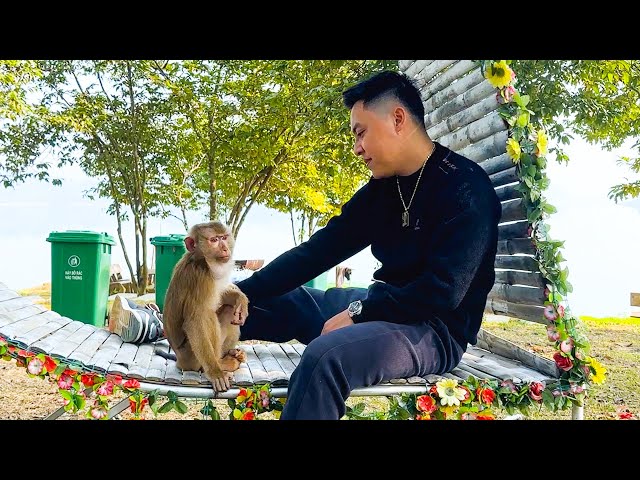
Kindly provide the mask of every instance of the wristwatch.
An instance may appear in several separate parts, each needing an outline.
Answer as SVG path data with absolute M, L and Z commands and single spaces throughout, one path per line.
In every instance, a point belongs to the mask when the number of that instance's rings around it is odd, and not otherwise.
M 356 316 L 360 315 L 362 311 L 362 304 L 361 300 L 357 300 L 355 301 L 350 303 L 347 310 L 348 314 L 352 319 Z

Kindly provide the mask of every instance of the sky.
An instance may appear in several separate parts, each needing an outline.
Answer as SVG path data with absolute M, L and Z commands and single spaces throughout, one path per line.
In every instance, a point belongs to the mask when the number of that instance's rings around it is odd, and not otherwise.
M 640 198 L 617 203 L 607 198 L 608 190 L 632 174 L 615 162 L 620 155 L 631 155 L 629 146 L 609 152 L 575 139 L 566 150 L 571 160 L 568 165 L 548 161 L 547 174 L 551 181 L 545 195 L 548 201 L 559 210 L 547 220 L 552 239 L 566 241 L 562 250 L 574 290 L 568 297 L 569 306 L 574 314 L 598 317 L 629 315 L 629 292 L 640 292 Z M 114 237 L 117 243 L 112 249 L 111 262 L 126 268 L 122 251 L 117 239 L 115 218 L 106 213 L 107 201 L 100 199 L 93 201 L 86 198 L 84 192 L 97 183 L 76 167 L 65 167 L 56 175 L 63 179 L 63 186 L 59 187 L 33 180 L 10 189 L 0 188 L 0 282 L 15 290 L 36 286 L 51 280 L 51 244 L 45 240 L 52 231 L 83 230 L 105 232 Z M 234 255 L 236 259 L 264 259 L 266 263 L 294 246 L 289 215 L 259 206 L 252 208 L 240 232 Z M 352 284 L 368 284 L 376 267 L 376 260 L 367 249 L 341 264 L 353 269 Z M 177 219 L 149 219 L 148 237 L 184 232 Z M 188 220 L 190 224 L 206 220 L 204 211 L 190 213 Z M 124 225 L 124 239 L 133 239 L 133 229 L 130 223 Z M 133 254 L 133 242 L 129 240 L 128 251 Z M 149 243 L 149 262 L 154 247 Z

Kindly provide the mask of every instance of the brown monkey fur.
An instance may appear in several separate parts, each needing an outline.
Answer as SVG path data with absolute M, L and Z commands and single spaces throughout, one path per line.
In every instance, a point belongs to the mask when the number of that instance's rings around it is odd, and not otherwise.
M 176 355 L 177 367 L 183 370 L 203 371 L 212 384 L 214 391 L 224 391 L 230 388 L 231 372 L 239 368 L 240 363 L 245 361 L 245 352 L 236 347 L 240 334 L 240 326 L 248 314 L 248 298 L 230 280 L 230 274 L 234 264 L 232 257 L 235 240 L 229 228 L 221 222 L 213 221 L 192 226 L 185 240 L 187 251 L 175 266 L 165 296 L 163 319 L 165 334 Z

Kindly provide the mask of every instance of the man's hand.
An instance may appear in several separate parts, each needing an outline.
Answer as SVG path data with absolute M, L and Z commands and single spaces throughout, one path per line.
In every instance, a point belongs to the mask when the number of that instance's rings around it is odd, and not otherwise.
M 337 314 L 325 322 L 321 335 L 326 334 L 332 331 L 354 324 L 346 309 L 345 310 Z

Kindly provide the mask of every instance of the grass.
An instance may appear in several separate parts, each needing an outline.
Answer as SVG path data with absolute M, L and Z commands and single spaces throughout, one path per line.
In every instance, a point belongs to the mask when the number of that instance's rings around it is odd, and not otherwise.
M 618 408 L 627 408 L 637 416 L 640 412 L 640 330 L 640 318 L 629 317 L 623 318 L 582 316 L 581 320 L 591 345 L 590 355 L 600 361 L 608 371 L 605 382 L 600 385 L 593 385 L 586 402 L 584 414 L 585 419 L 616 419 Z M 505 322 L 485 322 L 482 328 L 508 340 L 523 348 L 550 359 L 555 351 L 548 340 L 544 326 L 516 319 L 510 319 Z M 20 295 L 39 297 L 36 302 L 50 309 L 50 283 L 45 283 L 37 287 L 21 290 Z M 385 409 L 388 401 L 383 397 L 353 397 L 348 400 L 348 405 L 364 402 L 369 410 Z M 531 413 L 530 419 L 571 419 L 571 410 L 553 413 L 544 409 Z M 224 418 L 225 401 L 217 401 L 217 406 Z M 198 402 L 188 401 L 191 410 L 196 410 Z

